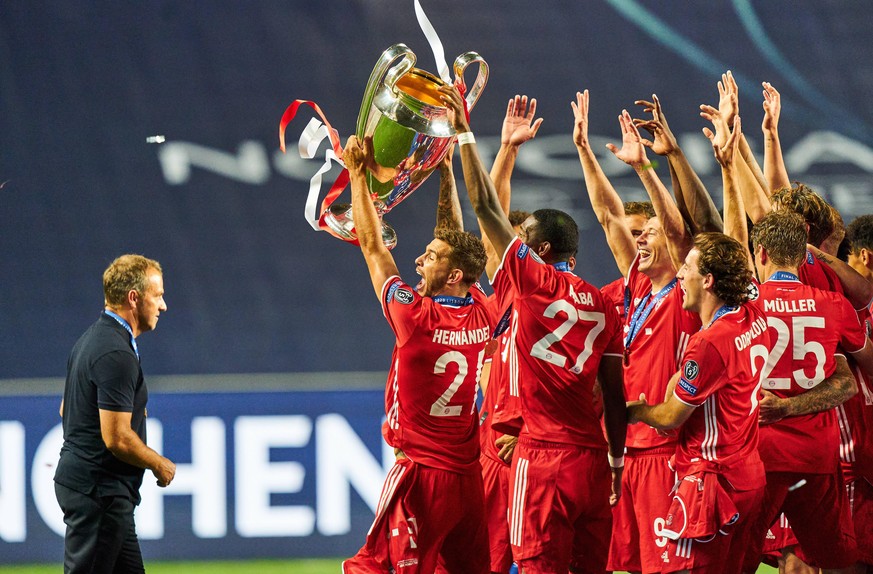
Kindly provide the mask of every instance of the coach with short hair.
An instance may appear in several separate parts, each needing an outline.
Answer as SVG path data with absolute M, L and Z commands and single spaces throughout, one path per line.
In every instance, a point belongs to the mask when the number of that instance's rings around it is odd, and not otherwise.
M 155 328 L 161 311 L 166 311 L 161 265 L 140 255 L 121 255 L 103 273 L 105 308 L 96 322 L 79 338 L 70 355 L 61 412 L 63 423 L 64 442 L 54 480 L 57 500 L 63 512 L 66 525 L 64 573 L 143 573 L 144 568 L 134 523 L 134 508 L 141 501 L 139 492 L 145 468 L 151 470 L 161 488 L 169 485 L 175 475 L 175 464 L 146 445 L 146 406 L 148 395 L 139 359 L 136 337 Z

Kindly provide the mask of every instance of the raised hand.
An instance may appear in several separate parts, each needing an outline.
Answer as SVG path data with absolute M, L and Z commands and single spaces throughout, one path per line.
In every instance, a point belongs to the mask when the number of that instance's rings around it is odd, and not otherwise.
M 652 114 L 652 120 L 638 119 L 633 119 L 635 127 L 645 129 L 651 133 L 653 140 L 641 139 L 642 144 L 658 155 L 666 156 L 676 151 L 679 147 L 678 142 L 669 127 L 666 118 L 663 113 L 658 97 L 653 93 L 651 102 L 644 100 L 638 100 L 634 103 L 643 107 L 643 111 Z
M 444 85 L 437 88 L 441 95 L 440 99 L 445 105 L 447 109 L 447 115 L 450 123 L 457 133 L 462 133 L 470 131 L 469 123 L 467 121 L 462 98 L 456 86 L 452 85 Z
M 609 143 L 605 146 L 619 159 L 631 166 L 635 168 L 648 164 L 648 162 L 641 136 L 627 110 L 623 110 L 619 118 L 622 130 L 622 148 L 619 150 L 614 144 Z
M 777 130 L 781 107 L 781 101 L 779 92 L 768 82 L 762 82 L 764 100 L 763 102 L 764 116 L 762 124 L 762 130 L 766 133 Z
M 719 98 L 719 110 L 727 125 L 733 124 L 733 117 L 739 113 L 738 108 L 738 87 L 730 69 L 722 76 L 722 80 L 718 82 Z
M 571 101 L 571 105 L 574 115 L 574 126 L 573 137 L 575 145 L 579 148 L 584 149 L 589 149 L 588 132 L 589 93 L 587 89 L 582 92 L 577 92 L 576 97 L 576 102 Z
M 506 113 L 501 132 L 501 145 L 509 145 L 518 146 L 534 138 L 543 121 L 542 117 L 534 120 L 537 102 L 535 98 L 530 99 L 529 104 L 527 95 L 518 95 L 509 100 Z
M 734 116 L 733 129 L 726 137 L 719 137 L 708 128 L 704 127 L 703 130 L 704 135 L 709 139 L 712 145 L 715 157 L 720 165 L 725 168 L 730 167 L 733 161 L 736 156 L 741 133 L 741 121 L 740 116 Z M 720 146 L 717 142 L 724 139 L 724 144 Z M 716 126 L 717 133 L 720 128 L 721 121 Z
M 363 142 L 353 135 L 349 137 L 343 150 L 343 162 L 346 168 L 351 172 L 359 172 L 363 171 L 367 168 L 368 158 Z M 372 147 L 372 139 L 370 144 Z

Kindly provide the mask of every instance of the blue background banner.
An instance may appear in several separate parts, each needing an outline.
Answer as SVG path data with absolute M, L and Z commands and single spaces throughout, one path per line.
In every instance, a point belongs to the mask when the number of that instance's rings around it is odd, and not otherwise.
M 331 391 L 224 393 L 153 393 L 149 403 L 149 443 L 177 463 L 177 474 L 170 488 L 158 489 L 150 472 L 145 473 L 142 503 L 136 513 L 137 528 L 146 560 L 324 556 L 331 557 L 351 556 L 362 544 L 371 522 L 386 469 L 393 463 L 393 453 L 384 446 L 380 432 L 383 415 L 382 391 Z M 61 441 L 58 399 L 52 396 L 0 397 L 0 543 L 0 563 L 60 562 L 63 555 L 63 521 L 55 499 L 52 479 Z
M 392 344 L 358 250 L 308 226 L 302 217 L 309 179 L 322 162 L 300 160 L 292 148 L 309 117 L 297 118 L 289 128 L 290 154 L 278 153 L 277 126 L 285 107 L 296 98 L 318 101 L 344 139 L 353 131 L 366 80 L 381 51 L 403 41 L 417 54 L 419 68 L 437 71 L 410 1 L 367 0 L 238 2 L 229 0 L 128 2 L 8 0 L 0 11 L 0 202 L 0 379 L 62 376 L 69 348 L 102 308 L 101 272 L 121 252 L 139 252 L 163 262 L 168 306 L 157 333 L 141 338 L 143 361 L 147 374 L 311 372 L 385 369 Z M 873 210 L 873 44 L 868 40 L 873 4 L 796 0 L 683 3 L 636 0 L 556 0 L 548 2 L 441 0 L 422 3 L 442 39 L 448 59 L 474 49 L 489 62 L 492 76 L 471 118 L 486 164 L 494 156 L 507 100 L 518 92 L 537 97 L 544 124 L 537 139 L 522 149 L 513 186 L 515 206 L 532 210 L 547 205 L 571 212 L 583 228 L 578 273 L 598 286 L 618 276 L 586 197 L 572 139 L 571 101 L 578 89 L 591 89 L 591 134 L 606 171 L 626 200 L 645 195 L 635 176 L 601 146 L 621 139 L 617 117 L 623 107 L 641 113 L 633 101 L 658 92 L 671 126 L 713 194 L 720 197 L 720 179 L 697 106 L 717 101 L 716 81 L 730 67 L 739 81 L 744 130 L 760 150 L 761 81 L 770 81 L 782 92 L 784 105 L 780 126 L 790 177 L 811 182 L 850 219 Z M 436 176 L 387 216 L 401 238 L 394 255 L 406 280 L 415 281 L 413 261 L 430 238 L 437 190 Z M 167 139 L 161 145 L 146 140 L 159 134 Z

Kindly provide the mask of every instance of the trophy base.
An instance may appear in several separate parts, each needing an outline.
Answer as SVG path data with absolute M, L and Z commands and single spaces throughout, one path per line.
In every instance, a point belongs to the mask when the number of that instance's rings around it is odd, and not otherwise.
M 328 212 L 323 219 L 325 223 L 332 234 L 342 240 L 352 242 L 357 242 L 357 237 L 355 233 L 352 217 L 352 210 L 350 204 L 338 204 L 334 203 L 328 208 Z M 387 249 L 392 250 L 396 245 L 397 241 L 397 237 L 396 233 L 390 225 L 382 221 L 382 240 Z

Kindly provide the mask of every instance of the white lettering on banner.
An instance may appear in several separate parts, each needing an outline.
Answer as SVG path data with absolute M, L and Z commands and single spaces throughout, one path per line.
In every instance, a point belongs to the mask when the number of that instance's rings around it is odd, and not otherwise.
M 25 451 L 24 447 L 25 431 L 24 425 L 18 421 L 2 421 L 0 425 L 0 518 L 0 539 L 9 542 L 23 542 L 26 538 L 25 493 Z
M 166 182 L 172 185 L 180 185 L 188 182 L 191 175 L 191 167 L 196 166 L 231 179 L 250 184 L 264 184 L 269 180 L 271 174 L 269 161 L 264 145 L 256 141 L 244 141 L 239 146 L 237 155 L 188 142 L 171 142 L 161 145 L 158 149 L 158 155 Z
M 831 164 L 835 163 L 855 165 L 867 172 L 873 171 L 873 149 L 864 144 L 832 131 L 816 131 L 807 134 L 785 154 L 785 162 L 787 170 L 791 173 L 804 172 L 814 165 L 819 164 Z
M 163 496 L 158 492 L 159 488 L 151 471 L 146 470 L 140 492 L 142 500 L 140 504 L 135 510 L 135 519 L 137 527 L 137 536 L 143 539 L 158 540 L 164 538 L 164 503 Z M 146 419 L 147 429 L 147 443 L 149 447 L 160 453 L 164 453 L 163 442 L 163 427 L 160 421 L 150 417 Z M 171 486 L 175 486 L 175 479 Z
M 325 535 L 341 535 L 351 531 L 350 515 L 350 491 L 353 486 L 369 507 L 375 512 L 386 470 L 381 466 L 348 423 L 345 418 L 337 414 L 329 414 L 318 417 L 316 421 L 317 499 L 317 525 L 319 533 Z M 392 452 L 389 462 L 394 459 Z
M 319 416 L 314 422 L 315 469 L 296 462 L 270 462 L 270 448 L 296 448 L 313 446 L 313 420 L 308 416 L 246 416 L 237 418 L 234 423 L 235 473 L 236 531 L 244 537 L 306 537 L 318 532 L 327 536 L 348 534 L 351 530 L 351 489 L 355 490 L 372 511 L 376 509 L 383 480 L 394 461 L 393 449 L 382 440 L 380 456 L 374 456 L 342 415 L 332 413 Z M 143 501 L 136 510 L 137 532 L 142 540 L 160 540 L 165 538 L 164 498 L 168 496 L 191 496 L 191 529 L 197 539 L 222 538 L 228 535 L 226 423 L 218 417 L 196 417 L 191 420 L 191 463 L 177 463 L 176 477 L 168 488 L 158 488 L 150 471 L 146 471 L 141 492 Z M 0 421 L 0 542 L 26 542 L 27 532 L 25 425 L 18 421 Z M 53 479 L 63 439 L 62 425 L 58 424 L 43 436 L 36 449 L 31 467 L 30 484 L 35 507 L 40 517 L 50 530 L 62 538 L 66 528 L 55 496 Z M 300 492 L 308 473 L 315 480 L 316 498 L 314 505 L 270 506 L 270 494 Z M 164 430 L 160 420 L 148 418 L 148 444 L 158 452 L 164 452 Z
M 870 182 L 865 177 L 873 171 L 873 147 L 831 131 L 815 131 L 809 133 L 793 146 L 785 149 L 785 161 L 790 173 L 814 184 L 817 190 L 830 198 L 840 211 L 858 214 L 871 212 Z M 165 182 L 171 185 L 185 185 L 191 181 L 193 167 L 237 181 L 255 185 L 264 185 L 270 180 L 272 173 L 268 149 L 273 149 L 272 168 L 280 175 L 293 179 L 308 182 L 316 168 L 312 162 L 292 153 L 285 154 L 256 140 L 244 140 L 235 154 L 186 141 L 171 141 L 156 147 Z M 527 144 L 517 159 L 518 170 L 529 176 L 554 180 L 577 181 L 579 177 L 578 159 L 569 139 L 561 135 L 541 136 Z M 605 150 L 604 144 L 615 138 L 589 135 L 591 142 L 606 175 L 617 178 L 615 185 L 623 199 L 645 199 L 645 194 L 640 195 L 636 185 L 626 186 L 622 178 L 634 176 L 632 169 Z M 697 173 L 704 178 L 717 175 L 708 142 L 696 132 L 677 134 L 686 156 Z M 545 202 L 569 212 L 574 209 L 574 202 L 564 189 L 545 187 L 549 192 L 537 200 L 536 191 L 544 187 L 544 181 L 529 186 L 521 179 L 518 183 L 525 193 L 519 194 L 526 207 L 534 208 Z M 480 155 L 486 164 L 492 161 L 499 146 L 499 138 L 495 136 L 476 137 Z M 839 164 L 847 166 L 841 173 L 827 176 L 806 173 L 819 164 Z
M 148 470 L 141 490 L 142 502 L 137 511 L 137 525 L 141 538 L 158 539 L 163 538 L 163 496 L 191 495 L 192 499 L 192 532 L 200 538 L 221 538 L 227 535 L 227 509 L 225 435 L 225 424 L 219 417 L 195 417 L 191 423 L 191 464 L 177 462 L 175 478 L 168 488 L 159 488 Z M 148 437 L 149 446 L 163 453 L 163 440 L 159 446 L 151 423 L 156 422 L 149 418 Z
M 35 505 L 40 516 L 49 528 L 58 535 L 63 536 L 66 527 L 63 521 L 63 514 L 58 505 L 54 489 L 54 476 L 61 448 L 63 444 L 63 425 L 59 423 L 48 432 L 42 439 L 35 453 L 32 466 L 31 485 Z
M 305 447 L 309 441 L 312 429 L 312 423 L 308 416 L 249 416 L 236 418 L 234 425 L 235 446 L 236 522 L 237 532 L 244 537 L 281 536 L 309 536 L 314 530 L 315 514 L 312 508 L 305 506 L 293 506 L 273 507 L 270 503 L 270 494 L 275 493 L 295 493 L 302 489 L 306 471 L 302 464 L 295 462 L 270 462 L 270 448 L 284 448 Z

